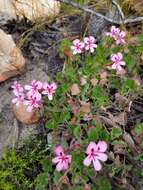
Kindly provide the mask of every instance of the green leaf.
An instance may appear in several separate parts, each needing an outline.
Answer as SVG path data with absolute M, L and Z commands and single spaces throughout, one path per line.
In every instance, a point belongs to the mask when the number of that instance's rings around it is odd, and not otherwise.
M 106 177 L 102 176 L 103 177 L 99 177 L 97 178 L 98 190 L 112 190 L 112 186 L 111 186 L 110 182 Z
M 88 140 L 90 141 L 94 141 L 98 139 L 99 135 L 99 127 L 95 127 L 88 130 Z
M 51 159 L 46 157 L 46 158 L 41 161 L 42 167 L 45 172 L 50 172 L 52 169 Z
M 95 85 L 97 86 L 93 88 L 92 93 L 92 98 L 96 106 L 100 106 L 99 107 L 107 105 L 107 104 L 109 100 L 105 90 L 99 85 Z
M 76 82 L 77 72 L 76 74 L 75 70 L 72 65 L 69 64 L 65 69 L 65 73 L 64 71 L 66 78 L 66 80 L 69 82 Z
M 81 176 L 80 172 L 76 172 L 72 177 L 72 183 L 75 184 L 79 184 L 81 180 Z
M 80 126 L 76 126 L 76 129 L 75 127 L 73 134 L 74 132 L 74 136 L 78 139 L 80 139 L 81 130 Z
M 140 34 L 137 36 L 140 42 L 143 42 L 143 34 Z
M 121 128 L 114 127 L 113 129 L 112 127 L 111 136 L 112 141 L 113 140 L 120 137 L 122 135 L 122 131 Z
M 54 176 L 53 180 L 55 185 L 58 185 L 59 183 L 59 181 L 63 174 L 59 172 L 58 173 L 55 169 L 54 174 Z
M 135 130 L 136 134 L 139 135 L 143 133 L 143 123 L 139 123 L 141 124 L 137 124 L 134 130 Z
M 56 127 L 54 121 L 50 120 L 51 121 L 47 121 L 45 125 L 46 128 L 49 129 L 54 129 Z
M 134 56 L 129 54 L 125 56 L 124 57 L 124 62 L 125 60 L 127 66 L 129 70 L 129 71 L 133 71 L 132 70 L 135 66 L 135 62 L 136 64 Z
M 99 133 L 100 139 L 107 141 L 111 140 L 110 139 L 110 135 L 108 131 L 106 130 L 101 130 Z
M 81 149 L 77 149 L 73 151 L 72 154 L 72 158 L 71 167 L 70 167 L 72 172 L 73 172 L 74 175 L 77 170 L 80 171 L 78 170 L 82 171 L 83 169 L 83 165 L 82 165 L 84 158 L 84 154 L 79 150 Z
M 77 185 L 76 185 L 72 187 L 72 190 L 83 190 L 83 186 Z
M 69 111 L 67 110 L 68 111 L 64 111 L 60 113 L 60 116 L 59 121 L 63 123 L 63 122 L 68 121 L 71 117 L 71 115 Z
M 36 179 L 36 189 L 39 190 L 44 190 L 46 186 L 48 183 L 48 174 L 46 173 L 42 173 L 38 175 Z
M 115 140 L 110 144 L 115 145 L 119 145 L 120 143 L 120 146 L 125 147 L 127 147 L 127 143 L 125 141 L 119 140 Z
M 116 76 L 109 76 L 109 81 L 108 79 L 109 85 L 109 87 L 112 89 L 119 89 L 117 90 L 121 89 L 121 83 L 120 79 Z
M 125 94 L 130 92 L 136 90 L 136 86 L 137 87 L 134 80 L 127 78 L 126 78 L 122 86 L 122 93 Z

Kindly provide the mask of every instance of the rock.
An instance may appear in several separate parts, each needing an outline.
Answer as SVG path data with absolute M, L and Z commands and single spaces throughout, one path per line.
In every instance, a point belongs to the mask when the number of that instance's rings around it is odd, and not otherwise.
M 16 19 L 16 13 L 14 7 L 13 9 L 12 1 L 10 0 L 0 0 L 0 24 L 2 25 L 6 24 L 8 20 L 11 20 Z
M 35 20 L 38 18 L 46 17 L 50 16 L 54 16 L 58 14 L 60 10 L 60 3 L 54 0 L 18 0 L 14 0 L 14 5 L 16 10 L 16 14 L 20 17 L 22 18 L 23 16 L 30 20 L 34 21 Z
M 18 124 L 16 119 L 13 119 L 13 117 L 11 113 L 9 113 L 9 115 L 3 116 L 7 118 L 3 118 L 3 117 L 0 113 L 0 156 L 1 158 L 2 154 L 8 146 L 11 146 L 9 147 L 14 148 L 17 142 L 19 134 L 19 129 Z
M 94 36 L 94 37 L 99 39 L 101 37 L 100 34 L 102 34 L 102 33 L 107 26 L 108 25 L 110 24 L 104 19 L 99 17 L 98 17 L 95 15 L 91 15 L 89 23 L 89 34 L 93 36 Z
M 101 18 L 95 15 L 91 15 L 89 22 L 89 31 L 90 35 L 92 35 L 99 40 L 102 36 L 103 35 L 104 35 L 106 31 L 109 26 L 114 25 L 103 18 Z M 105 16 L 114 20 L 116 20 L 121 21 L 121 17 L 119 12 L 116 6 L 114 5 L 113 4 L 111 8 L 107 13 L 106 11 Z
M 25 60 L 20 50 L 16 45 L 13 40 L 11 35 L 6 34 L 3 30 L 0 29 L 0 69 L 0 82 L 1 82 L 7 79 L 20 73 L 23 69 L 25 65 Z
M 51 17 L 52 15 L 52 17 L 58 14 L 60 10 L 60 3 L 55 0 L 18 0 L 0 0 L 0 17 L 1 15 L 0 22 L 1 24 L 5 24 L 8 20 L 16 19 L 17 17 L 21 19 L 21 18 L 25 17 L 30 20 L 33 21 L 34 21 L 39 18 Z
M 38 122 L 39 120 L 38 114 L 34 111 L 32 112 L 27 112 L 26 108 L 28 107 L 22 103 L 18 106 L 14 105 L 13 108 L 14 114 L 17 119 L 18 120 L 23 123 L 26 124 L 33 124 Z
M 35 136 L 39 134 L 39 129 L 38 131 L 39 126 L 37 124 L 33 124 L 29 125 L 28 123 L 28 125 L 20 123 L 20 125 L 19 123 L 20 129 L 19 138 L 17 144 L 17 148 L 20 148 L 24 146 L 27 141 L 27 140 L 31 139 L 30 140 L 35 137 Z

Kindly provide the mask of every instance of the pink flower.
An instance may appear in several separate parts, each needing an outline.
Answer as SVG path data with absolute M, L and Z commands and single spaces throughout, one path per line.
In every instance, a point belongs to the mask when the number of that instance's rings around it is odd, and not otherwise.
M 40 93 L 36 93 L 32 95 L 29 95 L 27 100 L 25 100 L 24 104 L 27 105 L 27 111 L 29 112 L 33 112 L 31 111 L 35 108 L 39 108 L 41 105 L 41 94 Z
M 113 69 L 117 69 L 115 70 L 120 71 L 124 68 L 121 67 L 125 65 L 125 62 L 123 61 L 122 60 L 123 57 L 121 53 L 120 52 L 116 54 L 113 54 L 111 57 L 112 63 L 113 61 L 112 68 Z
M 124 31 L 120 31 L 120 29 L 115 27 L 116 26 L 112 26 L 110 32 L 106 34 L 111 37 L 115 40 L 117 45 L 122 44 L 126 43 L 125 42 L 125 38 L 126 34 Z
M 17 105 L 15 106 L 19 106 L 20 103 L 24 101 L 25 95 L 22 93 L 17 93 L 16 97 L 12 100 L 12 103 Z
M 94 169 L 97 171 L 101 170 L 102 166 L 100 162 L 101 161 L 105 162 L 107 159 L 107 155 L 104 153 L 107 149 L 107 143 L 103 141 L 99 141 L 98 144 L 94 143 L 95 142 L 90 142 L 90 143 L 87 148 L 86 150 L 86 154 L 88 155 L 84 160 L 84 162 L 83 162 L 85 166 L 89 166 L 92 162 L 93 163 Z
M 78 39 L 77 39 L 73 41 L 73 46 L 71 46 L 71 48 L 73 51 L 73 53 L 74 55 L 82 53 L 82 51 L 84 47 L 84 43 L 82 42 Z
M 92 36 L 88 36 L 90 37 L 86 37 L 85 36 L 84 41 L 85 50 L 89 50 L 92 54 L 93 53 L 95 48 L 97 48 L 97 45 L 95 43 L 95 38 Z
M 11 87 L 13 89 L 13 93 L 17 96 L 20 94 L 18 93 L 23 93 L 24 89 L 21 84 L 20 84 L 16 81 L 15 80 Z
M 115 39 L 116 41 L 116 38 L 119 34 L 120 33 L 120 29 L 115 27 L 116 26 L 112 26 L 110 32 L 107 33 L 107 35 Z
M 50 84 L 46 83 L 43 84 L 43 87 L 44 91 L 43 89 L 42 94 L 47 95 L 50 101 L 51 100 L 53 99 L 53 93 L 54 95 L 56 88 L 57 90 L 57 87 L 56 82 L 55 84 L 54 82 Z
M 123 31 L 122 31 L 117 35 L 116 39 L 116 43 L 117 45 L 120 44 L 124 44 L 125 43 L 125 39 L 126 33 Z
M 56 155 L 56 157 L 52 159 L 52 161 L 54 164 L 58 164 L 56 165 L 56 169 L 57 171 L 66 170 L 68 169 L 69 165 L 71 162 L 71 157 L 73 156 L 69 155 L 65 155 L 63 148 L 61 146 L 57 146 L 59 147 L 56 147 L 54 151 Z
M 33 93 L 38 93 L 38 91 L 42 89 L 42 85 L 44 85 L 39 81 L 33 80 L 31 83 L 31 85 L 25 85 L 25 90 L 26 90 L 30 91 L 26 94 L 28 94 L 28 96 L 35 94 Z

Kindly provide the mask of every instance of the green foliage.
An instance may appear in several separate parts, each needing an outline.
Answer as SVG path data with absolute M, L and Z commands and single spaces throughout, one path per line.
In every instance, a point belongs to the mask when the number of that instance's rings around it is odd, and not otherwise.
M 135 129 L 136 134 L 139 135 L 143 134 L 143 123 L 140 123 L 136 125 L 134 131 Z
M 111 136 L 112 141 L 113 140 L 120 137 L 122 134 L 122 129 L 120 128 L 114 127 L 113 129 L 112 127 Z
M 101 190 L 111 190 L 112 189 L 111 185 L 109 181 L 106 177 L 102 176 L 103 177 L 98 177 L 97 179 L 98 189 Z
M 96 107 L 97 106 L 98 107 L 99 105 L 99 107 L 107 105 L 109 102 L 109 100 L 108 95 L 107 95 L 105 90 L 99 85 L 98 85 L 93 88 L 91 96 Z
M 39 169 L 41 166 L 41 160 L 47 155 L 47 151 L 45 150 L 45 146 L 41 140 L 31 139 L 33 140 L 28 141 L 25 146 L 21 149 L 19 153 L 18 153 L 14 150 L 7 150 L 7 151 L 3 156 L 3 157 L 0 161 L 0 189 L 3 190 L 15 190 L 15 189 L 19 190 L 23 189 L 24 190 L 30 190 L 34 188 L 35 187 L 35 183 L 34 181 L 36 177 L 40 171 Z
M 122 90 L 121 90 L 123 94 L 127 94 L 133 92 L 135 92 L 137 89 L 137 85 L 136 85 L 134 80 L 128 78 L 127 77 L 124 81 L 122 88 Z
M 49 176 L 47 172 L 43 173 L 40 173 L 36 179 L 36 189 L 39 190 L 45 190 L 48 183 L 48 178 Z

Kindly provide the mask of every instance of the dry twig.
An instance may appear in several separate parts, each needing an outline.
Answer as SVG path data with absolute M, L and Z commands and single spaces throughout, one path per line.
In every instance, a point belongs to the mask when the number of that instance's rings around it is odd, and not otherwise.
M 117 8 L 120 14 L 122 19 L 124 20 L 125 18 L 124 14 L 120 6 L 117 2 L 116 0 L 112 0 L 112 2 Z
M 94 11 L 90 9 L 85 6 L 79 5 L 81 4 L 76 3 L 71 0 L 56 0 L 61 2 L 72 6 L 86 12 L 97 16 L 98 17 L 105 19 L 105 20 L 114 24 L 120 24 L 125 23 L 123 24 L 132 23 L 139 22 L 143 21 L 143 17 L 129 18 L 127 18 L 121 21 L 112 19 L 108 17 L 103 15 L 100 13 Z M 120 14 L 122 12 L 120 6 L 118 4 L 118 9 L 120 8 L 120 12 L 121 10 Z M 117 2 L 116 5 L 117 7 Z

